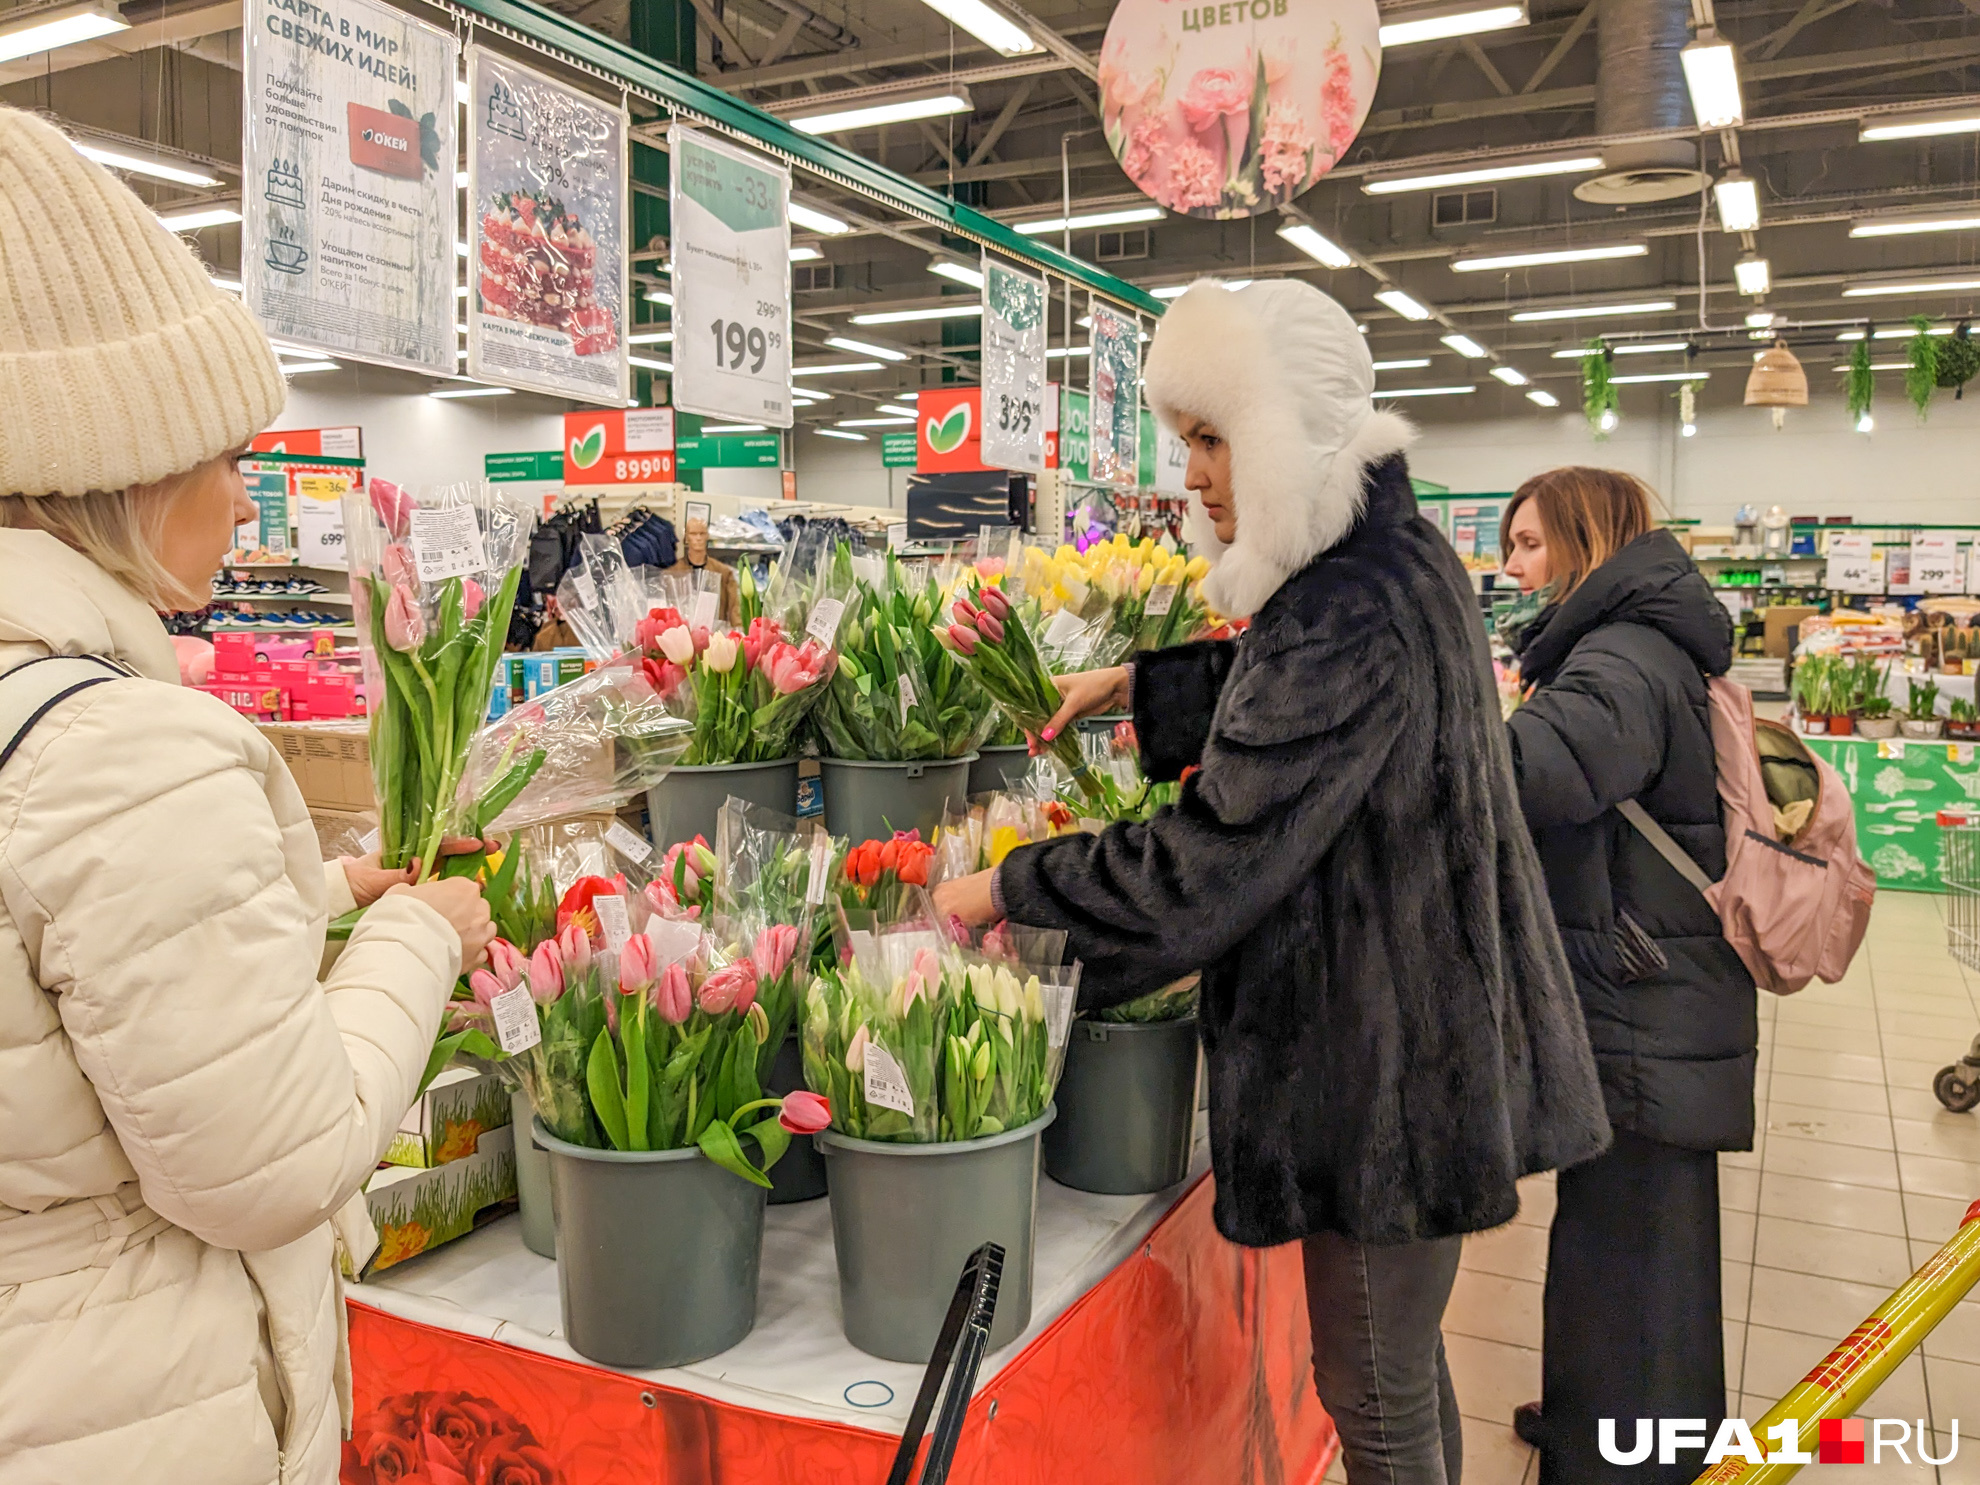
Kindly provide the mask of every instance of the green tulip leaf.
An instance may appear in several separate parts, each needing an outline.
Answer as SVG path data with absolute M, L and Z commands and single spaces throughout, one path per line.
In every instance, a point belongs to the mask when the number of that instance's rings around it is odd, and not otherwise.
M 744 1179 L 765 1188 L 771 1185 L 769 1178 L 748 1160 L 734 1132 L 728 1124 L 717 1121 L 709 1124 L 696 1141 L 703 1154 L 719 1166 Z

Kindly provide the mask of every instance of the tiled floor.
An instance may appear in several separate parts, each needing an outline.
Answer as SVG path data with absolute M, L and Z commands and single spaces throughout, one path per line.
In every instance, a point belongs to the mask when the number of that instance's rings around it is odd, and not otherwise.
M 1755 1151 L 1720 1158 L 1728 1407 L 1755 1421 L 1954 1231 L 1969 1201 L 1980 1196 L 1980 1114 L 1947 1113 L 1930 1092 L 1931 1079 L 1980 1033 L 1980 972 L 1965 970 L 1947 953 L 1942 899 L 1920 894 L 1881 892 L 1865 946 L 1845 980 L 1783 999 L 1762 994 Z M 1540 1313 L 1553 1179 L 1526 1181 L 1523 1208 L 1514 1225 L 1470 1239 L 1443 1327 L 1466 1434 L 1464 1485 L 1535 1485 L 1538 1460 L 1509 1430 L 1511 1408 L 1540 1394 Z M 1980 1485 L 1980 1290 L 1976 1290 L 1863 1407 L 1860 1415 L 1931 1419 L 1935 1456 L 1947 1453 L 1950 1420 L 1960 1419 L 1960 1455 L 1944 1467 L 1896 1464 L 1822 1467 L 1823 1485 L 1859 1478 Z M 1346 1479 L 1337 1461 L 1326 1480 Z

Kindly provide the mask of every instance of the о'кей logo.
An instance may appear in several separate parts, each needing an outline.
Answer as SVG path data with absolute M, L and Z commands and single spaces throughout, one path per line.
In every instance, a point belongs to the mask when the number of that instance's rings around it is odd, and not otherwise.
M 574 437 L 570 444 L 570 455 L 572 463 L 579 468 L 588 468 L 597 463 L 603 453 L 605 441 L 605 426 L 601 423 L 594 426 L 581 437 Z
M 946 417 L 939 421 L 931 417 L 926 424 L 926 434 L 930 448 L 937 454 L 948 454 L 960 447 L 967 439 L 970 429 L 970 405 L 966 402 L 960 402 L 953 407 Z

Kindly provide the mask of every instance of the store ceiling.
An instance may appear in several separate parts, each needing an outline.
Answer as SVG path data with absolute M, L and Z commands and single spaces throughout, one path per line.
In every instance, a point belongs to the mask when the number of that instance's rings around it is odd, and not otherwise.
M 1980 98 L 1980 0 L 1699 0 L 1530 0 L 1528 25 L 1387 49 L 1373 110 L 1347 161 L 1296 203 L 1295 213 L 1356 260 L 1329 270 L 1277 235 L 1287 216 L 1214 223 L 1173 216 L 1102 239 L 1091 228 L 1073 232 L 1072 251 L 1150 289 L 1178 286 L 1196 275 L 1304 277 L 1331 292 L 1365 323 L 1379 364 L 1378 383 L 1403 390 L 1475 384 L 1478 395 L 1425 400 L 1480 413 L 1528 411 L 1516 375 L 1573 403 L 1576 361 L 1557 355 L 1597 332 L 1704 350 L 1696 364 L 1744 371 L 1750 312 L 1774 312 L 1820 377 L 1842 327 L 1811 322 L 1927 312 L 1946 323 L 1980 303 L 1980 289 L 1851 293 L 1881 282 L 1980 281 L 1975 229 L 1851 236 L 1864 219 L 1980 216 L 1980 133 L 1864 142 L 1865 122 Z M 1005 58 L 916 0 L 696 0 L 701 75 L 775 113 L 886 99 L 960 77 L 971 111 L 833 136 L 868 157 L 1013 222 L 1059 216 L 1066 185 L 1075 216 L 1146 203 L 1114 163 L 1098 131 L 1095 63 L 1110 5 L 993 1 L 1041 44 L 1036 52 Z M 74 125 L 160 143 L 224 167 L 239 159 L 239 5 L 132 0 L 129 32 L 0 66 L 0 100 L 43 109 Z M 853 324 L 852 317 L 930 309 L 971 291 L 929 273 L 931 258 L 970 259 L 971 247 L 895 221 L 886 232 L 798 233 L 824 255 L 805 269 L 796 297 L 800 362 L 846 359 L 826 338 L 855 338 L 910 352 L 909 360 L 825 380 L 835 417 L 969 373 L 976 326 L 968 319 Z M 1697 132 L 1674 48 L 1704 21 L 1736 45 L 1745 121 L 1737 129 Z M 1371 181 L 1490 164 L 1599 155 L 1603 167 L 1441 191 L 1369 192 Z M 1751 233 L 1725 232 L 1711 198 L 1696 191 L 1699 169 L 1716 181 L 1735 169 L 1754 181 L 1760 224 Z M 635 0 L 557 0 L 556 9 L 624 40 Z M 1627 205 L 1580 198 L 1598 176 L 1620 186 L 1659 177 L 1685 194 Z M 1629 257 L 1469 269 L 1472 261 L 1595 246 L 1621 247 Z M 1651 351 L 1616 366 L 1624 374 L 1669 375 L 1686 366 L 1683 350 Z M 1738 292 L 1734 266 L 1744 255 L 1765 258 L 1771 287 L 1763 300 Z M 239 253 L 237 227 L 197 235 L 208 261 L 224 271 Z M 861 206 L 799 173 L 800 198 L 828 212 Z M 226 193 L 226 169 L 214 191 L 132 179 L 159 202 Z M 1413 322 L 1375 296 L 1399 289 L 1434 316 Z M 1641 304 L 1670 307 L 1569 318 L 1548 312 Z M 1452 336 L 1488 354 L 1468 357 L 1444 343 Z M 1385 20 L 1422 7 L 1385 4 Z

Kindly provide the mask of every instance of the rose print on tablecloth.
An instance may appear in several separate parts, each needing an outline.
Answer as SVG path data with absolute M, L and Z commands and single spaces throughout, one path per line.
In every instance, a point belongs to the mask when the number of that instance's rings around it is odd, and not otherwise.
M 1122 0 L 1109 27 L 1098 70 L 1106 138 L 1125 172 L 1143 192 L 1170 210 L 1208 218 L 1240 218 L 1271 209 L 1300 195 L 1347 153 L 1368 111 L 1379 72 L 1378 20 L 1374 0 L 1186 0 Z

